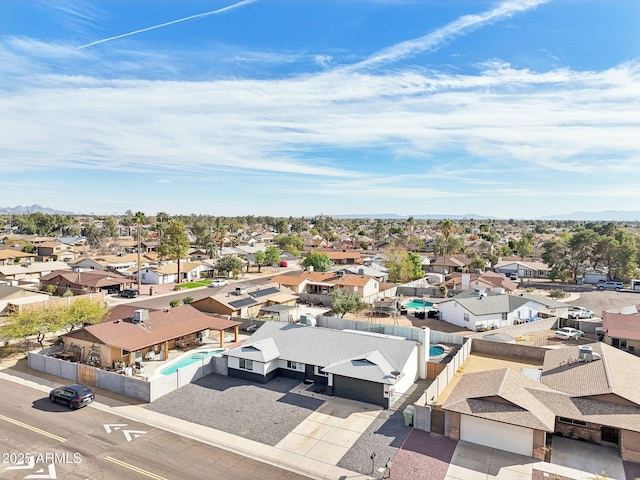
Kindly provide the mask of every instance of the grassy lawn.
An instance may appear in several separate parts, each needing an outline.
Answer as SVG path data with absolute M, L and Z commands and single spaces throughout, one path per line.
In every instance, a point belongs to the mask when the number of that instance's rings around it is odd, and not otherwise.
M 209 279 L 202 279 L 196 282 L 189 282 L 180 284 L 179 286 L 181 289 L 184 288 L 188 289 L 201 287 L 209 285 L 212 281 Z

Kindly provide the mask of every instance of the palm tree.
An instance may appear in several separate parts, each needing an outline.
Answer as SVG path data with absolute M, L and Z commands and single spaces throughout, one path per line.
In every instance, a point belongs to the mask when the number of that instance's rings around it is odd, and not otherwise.
M 440 230 L 445 239 L 445 249 L 447 255 L 449 252 L 449 239 L 453 233 L 453 225 L 451 220 L 447 219 L 443 219 L 440 223 Z
M 137 287 L 139 294 L 141 287 L 141 231 L 142 225 L 148 222 L 144 213 L 140 211 L 137 211 L 134 217 L 134 223 L 136 224 L 137 236 Z

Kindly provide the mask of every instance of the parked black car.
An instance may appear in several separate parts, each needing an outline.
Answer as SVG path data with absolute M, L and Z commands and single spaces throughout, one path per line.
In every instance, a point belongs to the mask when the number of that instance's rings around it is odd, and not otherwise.
M 119 296 L 122 297 L 129 298 L 133 298 L 138 297 L 139 293 L 137 289 L 125 289 L 120 292 Z
M 52 390 L 49 395 L 50 402 L 57 402 L 68 405 L 70 409 L 77 409 L 83 406 L 85 406 L 94 401 L 95 395 L 93 391 L 87 386 L 80 384 L 73 384 L 66 386 L 57 388 Z

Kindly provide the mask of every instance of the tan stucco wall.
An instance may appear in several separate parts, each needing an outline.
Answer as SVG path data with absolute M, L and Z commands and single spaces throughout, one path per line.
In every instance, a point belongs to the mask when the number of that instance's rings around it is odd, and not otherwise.
M 448 412 L 449 420 L 449 433 L 448 435 L 451 439 L 458 440 L 460 439 L 460 434 L 461 414 L 457 412 Z
M 636 432 L 625 430 L 620 430 L 620 446 L 622 459 L 625 460 L 640 463 L 640 432 Z

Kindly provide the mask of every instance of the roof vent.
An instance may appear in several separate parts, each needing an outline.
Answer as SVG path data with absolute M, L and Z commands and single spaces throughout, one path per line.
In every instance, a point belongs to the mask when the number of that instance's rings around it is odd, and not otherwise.
M 146 309 L 139 309 L 134 311 L 133 320 L 134 323 L 140 323 L 145 321 L 149 319 L 149 311 Z

